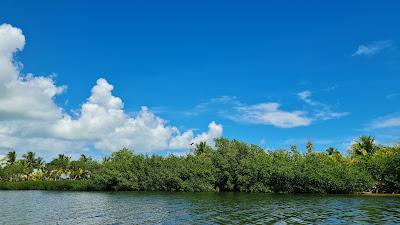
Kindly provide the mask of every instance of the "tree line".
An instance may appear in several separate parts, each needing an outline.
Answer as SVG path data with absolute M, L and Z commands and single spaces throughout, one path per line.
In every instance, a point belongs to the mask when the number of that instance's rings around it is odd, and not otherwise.
M 291 146 L 289 150 L 265 150 L 256 145 L 248 144 L 239 141 L 222 138 L 215 139 L 215 146 L 212 147 L 203 142 L 196 145 L 192 152 L 184 156 L 169 155 L 165 157 L 153 155 L 134 154 L 132 150 L 124 149 L 113 153 L 108 157 L 99 162 L 83 154 L 78 160 L 74 160 L 63 154 L 47 163 L 33 152 L 26 152 L 19 161 L 14 151 L 7 153 L 4 164 L 0 169 L 0 189 L 34 189 L 57 190 L 95 190 L 118 191 L 188 191 L 192 192 L 215 191 L 294 193 L 350 193 L 359 192 L 400 193 L 400 145 L 388 146 L 376 144 L 374 138 L 369 136 L 362 136 L 350 147 L 348 155 L 343 155 L 336 149 L 330 146 L 325 152 L 315 151 L 311 141 L 306 144 L 307 151 L 303 153 L 298 151 L 296 146 Z

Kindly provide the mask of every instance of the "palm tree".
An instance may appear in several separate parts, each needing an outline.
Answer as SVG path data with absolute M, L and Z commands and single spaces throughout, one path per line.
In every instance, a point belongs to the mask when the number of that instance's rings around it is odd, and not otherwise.
M 23 161 L 24 163 L 25 161 L 26 172 L 26 176 L 29 181 L 30 177 L 30 176 L 34 171 L 36 163 L 36 154 L 34 152 L 30 151 L 26 152 L 28 153 L 22 155 Z
M 65 154 L 59 154 L 58 157 L 58 159 L 63 159 L 67 157 Z
M 329 155 L 337 154 L 340 152 L 338 150 L 332 147 L 328 147 L 326 150 L 326 151 L 328 154 Z
M 309 139 L 309 142 L 308 140 L 306 144 L 306 148 L 308 152 L 308 153 L 312 153 L 313 151 L 313 147 L 314 149 L 313 144 Z
M 30 151 L 26 152 L 28 153 L 22 155 L 22 158 L 27 162 L 28 166 L 33 167 L 34 167 L 34 165 L 36 162 L 36 156 L 35 158 L 36 154 L 34 152 Z
M 374 154 L 379 148 L 380 147 L 375 144 L 375 138 L 371 136 L 360 136 L 352 146 L 350 150 L 353 156 L 370 156 Z
M 7 158 L 6 161 L 9 165 L 13 165 L 16 161 L 16 159 L 17 155 L 15 151 L 11 151 L 7 153 L 6 158 Z
M 42 157 L 38 157 L 36 160 L 35 165 L 35 169 L 37 169 L 41 171 L 42 173 L 45 167 L 45 163 Z
M 63 174 L 67 176 L 68 176 L 69 172 L 68 169 L 70 162 L 70 157 L 69 157 L 64 154 L 60 154 L 59 153 L 58 158 L 53 159 L 50 163 L 47 164 L 47 168 L 49 171 L 51 177 L 56 180 L 57 179 L 59 179 Z
M 291 145 L 290 148 L 291 152 L 293 153 L 297 153 L 297 146 L 295 145 Z
M 90 160 L 90 157 L 88 157 L 84 154 L 81 154 L 79 160 L 84 162 L 88 162 L 86 161 Z
M 111 158 L 107 156 L 106 156 L 104 156 L 102 160 L 103 165 L 106 161 L 107 162 L 111 160 Z
M 46 173 L 45 172 L 46 166 L 45 168 L 45 163 L 42 157 L 38 157 L 33 161 L 35 161 L 33 165 L 32 166 L 32 172 L 29 177 L 30 178 L 34 180 L 40 180 L 44 178 Z

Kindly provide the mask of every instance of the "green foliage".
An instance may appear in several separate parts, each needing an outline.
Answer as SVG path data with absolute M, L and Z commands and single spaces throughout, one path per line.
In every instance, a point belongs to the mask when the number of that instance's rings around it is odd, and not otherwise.
M 384 147 L 378 150 L 367 162 L 368 168 L 370 172 L 374 177 L 376 181 L 374 188 L 374 191 L 379 192 L 396 193 L 400 193 L 400 146 L 396 146 L 392 147 Z
M 363 136 L 349 149 L 352 154 L 348 157 L 341 155 L 339 151 L 331 147 L 326 149 L 326 153 L 315 151 L 311 142 L 306 143 L 307 153 L 300 153 L 294 145 L 288 150 L 281 150 L 267 151 L 255 145 L 251 145 L 235 140 L 220 138 L 216 139 L 214 149 L 203 142 L 196 144 L 192 152 L 184 156 L 170 155 L 166 157 L 151 155 L 136 154 L 125 148 L 103 159 L 101 163 L 85 155 L 76 160 L 62 154 L 47 164 L 32 152 L 25 153 L 22 159 L 17 161 L 15 152 L 10 152 L 5 166 L 0 169 L 0 189 L 78 190 L 149 191 L 188 191 L 193 192 L 216 191 L 224 191 L 294 193 L 347 193 L 368 191 L 391 192 L 399 192 L 400 186 L 400 146 L 387 147 L 374 145 L 374 138 Z
M 11 165 L 15 163 L 17 155 L 15 151 L 11 151 L 9 152 L 8 152 L 6 156 L 7 162 L 7 163 Z
M 306 147 L 308 153 L 312 153 L 314 149 L 313 143 L 309 140 L 308 142 L 307 140 Z
M 0 190 L 52 190 L 75 191 L 82 191 L 99 190 L 99 188 L 94 185 L 92 181 L 88 180 L 62 180 L 58 181 L 40 180 L 35 181 L 31 180 L 27 181 L 21 181 L 17 182 L 5 181 L 0 181 Z
M 373 155 L 380 147 L 375 144 L 375 140 L 373 137 L 369 136 L 360 136 L 352 146 L 352 147 L 350 150 L 352 157 L 369 157 Z
M 293 153 L 297 153 L 297 146 L 295 145 L 291 145 L 290 147 L 290 151 Z
M 326 151 L 328 154 L 329 155 L 340 154 L 340 152 L 336 149 L 332 147 L 328 147 L 326 150 Z
M 123 149 L 119 151 L 112 154 L 110 158 L 104 161 L 99 173 L 94 175 L 95 182 L 102 186 L 103 189 L 108 190 L 139 190 L 138 178 L 139 176 L 140 159 L 143 156 L 134 156 L 132 152 L 127 149 Z M 136 158 L 137 160 L 133 160 Z

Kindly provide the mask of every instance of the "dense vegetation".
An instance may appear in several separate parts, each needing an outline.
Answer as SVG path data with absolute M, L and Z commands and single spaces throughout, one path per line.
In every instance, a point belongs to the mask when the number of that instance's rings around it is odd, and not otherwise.
M 361 136 L 349 151 L 349 156 L 343 156 L 335 148 L 328 148 L 325 153 L 314 151 L 311 141 L 306 144 L 307 153 L 299 153 L 296 146 L 291 146 L 290 150 L 284 150 L 266 151 L 255 145 L 246 144 L 235 140 L 231 141 L 223 138 L 216 139 L 214 148 L 202 143 L 197 144 L 191 153 L 185 156 L 176 156 L 172 155 L 165 157 L 153 155 L 138 155 L 127 149 L 123 149 L 103 159 L 102 163 L 83 155 L 76 161 L 65 155 L 61 155 L 47 164 L 32 152 L 25 153 L 18 161 L 15 151 L 8 153 L 3 166 L 0 170 L 0 189 L 78 190 L 102 190 L 165 191 L 229 191 L 295 193 L 346 193 L 370 191 L 392 193 L 399 193 L 400 187 L 400 146 L 388 146 L 376 145 L 372 137 Z

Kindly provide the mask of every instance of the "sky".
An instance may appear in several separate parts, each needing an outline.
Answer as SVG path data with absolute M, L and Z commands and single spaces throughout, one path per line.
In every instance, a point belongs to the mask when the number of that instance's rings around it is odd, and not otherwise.
M 359 135 L 373 135 L 380 144 L 396 144 L 400 139 L 400 18 L 398 1 L 334 1 L 330 2 L 310 1 L 305 2 L 291 1 L 96 1 L 96 5 L 89 1 L 14 1 L 4 0 L 0 9 L 0 156 L 13 149 L 20 153 L 32 150 L 45 157 L 52 157 L 62 152 L 74 156 L 84 153 L 99 158 L 123 147 L 145 154 L 184 154 L 190 151 L 191 144 L 206 141 L 211 144 L 214 138 L 225 137 L 259 145 L 266 149 L 278 149 L 296 145 L 304 152 L 306 141 L 311 140 L 319 152 L 331 145 L 344 153 Z

